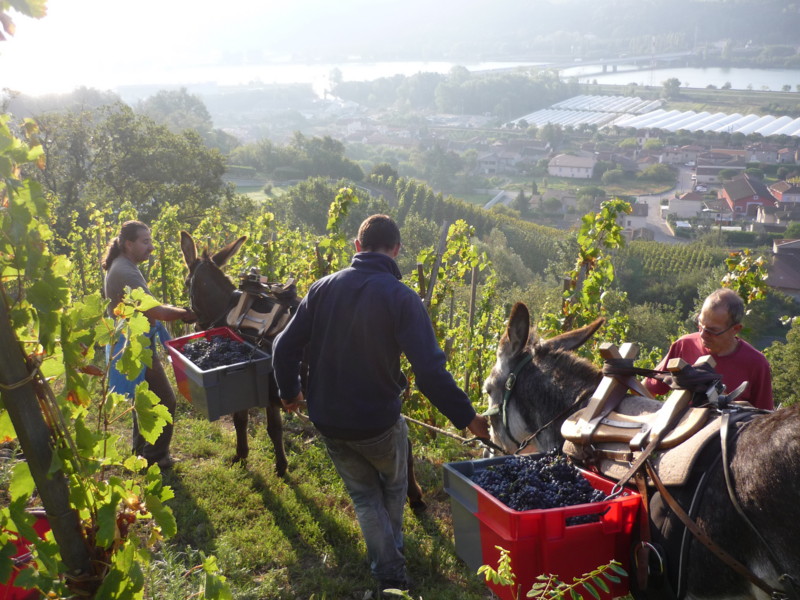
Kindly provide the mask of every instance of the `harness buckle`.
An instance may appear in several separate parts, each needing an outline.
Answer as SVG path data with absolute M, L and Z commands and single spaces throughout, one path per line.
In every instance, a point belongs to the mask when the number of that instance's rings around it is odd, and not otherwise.
M 509 391 L 513 390 L 517 377 L 516 373 L 512 372 L 513 373 L 510 373 L 505 383 L 505 388 L 508 392 Z

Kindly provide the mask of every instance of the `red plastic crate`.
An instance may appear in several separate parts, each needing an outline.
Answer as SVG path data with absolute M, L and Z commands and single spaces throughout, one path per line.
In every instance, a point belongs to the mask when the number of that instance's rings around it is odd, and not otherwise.
M 0 584 L 0 600 L 36 600 L 41 596 L 38 590 L 22 588 L 14 586 L 14 582 L 19 571 L 25 569 L 32 558 L 30 550 L 31 542 L 20 537 L 15 543 L 17 551 L 13 558 L 13 566 L 11 576 L 8 581 Z M 49 523 L 43 510 L 32 510 L 31 512 L 36 518 L 33 527 L 37 534 L 43 539 L 50 528 Z
M 269 377 L 272 369 L 270 355 L 245 341 L 231 329 L 226 327 L 220 327 L 166 341 L 179 392 L 200 412 L 210 421 L 217 420 L 220 416 L 259 406 L 267 406 L 269 401 Z M 253 359 L 246 362 L 203 370 L 189 360 L 181 351 L 188 342 L 202 338 L 209 339 L 216 336 L 223 336 L 243 343 L 254 350 Z
M 623 494 L 611 500 L 560 508 L 524 511 L 511 509 L 474 483 L 471 478 L 476 472 L 510 458 L 510 456 L 444 464 L 445 490 L 450 494 L 457 554 L 474 570 L 483 564 L 497 568 L 500 555 L 499 546 L 508 551 L 518 590 L 517 597 L 523 599 L 541 574 L 554 574 L 567 583 L 613 559 L 619 561 L 630 574 L 630 551 L 634 529 L 639 525 L 638 516 L 641 505 L 641 496 L 627 487 Z M 609 494 L 615 482 L 589 472 L 581 471 L 593 487 Z M 622 577 L 619 584 L 609 584 L 610 592 L 600 596 L 605 599 L 625 596 L 629 590 L 628 578 Z M 566 525 L 567 518 L 586 514 L 600 514 L 600 520 L 594 523 Z M 511 588 L 487 583 L 501 600 L 512 600 L 515 594 Z

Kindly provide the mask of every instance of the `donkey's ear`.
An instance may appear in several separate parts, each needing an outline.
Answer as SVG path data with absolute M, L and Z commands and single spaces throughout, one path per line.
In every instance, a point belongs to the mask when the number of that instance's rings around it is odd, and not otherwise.
M 219 267 L 223 266 L 229 259 L 232 256 L 236 253 L 247 238 L 246 234 L 233 242 L 232 242 L 216 253 L 210 259 Z
M 512 309 L 506 333 L 509 342 L 512 355 L 523 351 L 527 343 L 530 333 L 530 316 L 527 306 L 521 302 L 517 302 Z
M 593 322 L 583 327 L 557 336 L 542 342 L 542 346 L 551 349 L 556 349 L 572 351 L 578 348 L 588 341 L 604 323 L 605 319 L 601 317 L 597 319 Z
M 187 266 L 191 268 L 191 266 L 197 259 L 197 252 L 195 243 L 190 234 L 185 231 L 180 231 L 180 246 Z

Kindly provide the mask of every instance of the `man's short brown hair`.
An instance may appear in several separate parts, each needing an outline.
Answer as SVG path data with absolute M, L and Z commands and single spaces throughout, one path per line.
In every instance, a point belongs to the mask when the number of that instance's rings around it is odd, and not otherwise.
M 365 219 L 359 227 L 358 238 L 362 251 L 386 251 L 391 250 L 401 243 L 400 232 L 398 226 L 392 218 L 386 215 L 380 214 L 376 214 Z
M 720 288 L 711 293 L 704 301 L 703 308 L 707 307 L 712 310 L 723 308 L 727 313 L 731 324 L 734 325 L 742 322 L 745 311 L 744 302 L 737 292 L 729 288 Z

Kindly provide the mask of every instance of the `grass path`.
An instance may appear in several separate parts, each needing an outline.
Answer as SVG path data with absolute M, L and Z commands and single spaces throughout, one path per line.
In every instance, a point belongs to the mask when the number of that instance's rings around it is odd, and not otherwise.
M 285 418 L 285 439 L 291 469 L 284 481 L 274 474 L 272 449 L 261 414 L 251 413 L 251 453 L 246 467 L 231 466 L 235 436 L 229 417 L 210 423 L 194 414 L 187 403 L 180 399 L 172 453 L 182 461 L 164 478 L 173 489 L 176 497 L 170 503 L 178 523 L 178 535 L 164 543 L 163 559 L 148 569 L 148 597 L 159 600 L 182 599 L 189 597 L 188 583 L 181 585 L 182 572 L 200 561 L 198 553 L 215 554 L 238 599 L 266 600 L 331 599 L 364 599 L 373 585 L 365 559 L 365 549 L 350 501 L 341 482 L 312 427 L 295 415 Z M 442 435 L 434 439 L 413 424 L 411 434 L 417 447 L 416 468 L 429 508 L 419 517 L 407 508 L 405 522 L 406 548 L 409 570 L 416 583 L 415 596 L 430 600 L 478 600 L 492 597 L 481 580 L 456 557 L 448 495 L 442 488 L 441 463 L 474 458 L 475 452 Z

